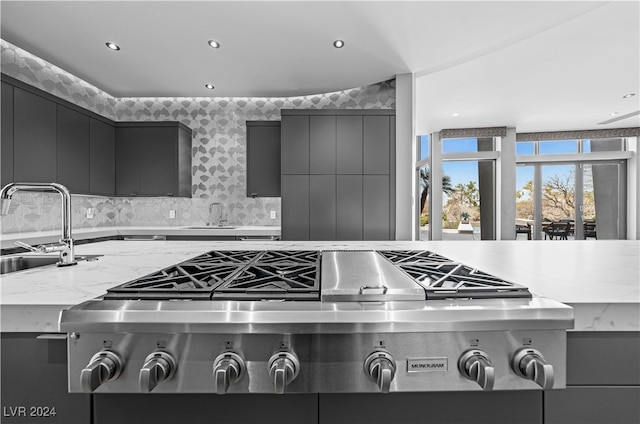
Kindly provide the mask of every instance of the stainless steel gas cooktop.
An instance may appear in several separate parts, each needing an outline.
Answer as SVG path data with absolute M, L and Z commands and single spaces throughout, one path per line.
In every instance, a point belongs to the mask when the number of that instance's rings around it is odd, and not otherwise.
M 431 251 L 366 250 L 360 251 L 271 250 L 267 251 L 212 251 L 110 289 L 104 297 L 88 301 L 61 312 L 60 330 L 68 333 L 69 392 L 99 393 L 274 393 L 443 391 L 450 390 L 523 390 L 564 388 L 566 370 L 566 329 L 572 327 L 572 309 L 558 302 L 533 296 L 525 287 L 453 261 Z
M 217 300 L 320 300 L 321 286 L 321 260 L 323 256 L 333 263 L 322 268 L 322 274 L 334 276 L 336 252 L 302 251 L 212 251 L 108 290 L 105 299 L 135 299 L 159 300 L 166 299 Z M 378 287 L 388 287 L 409 278 L 425 291 L 418 298 L 424 299 L 465 298 L 499 298 L 512 297 L 531 298 L 527 288 L 455 262 L 430 251 L 377 251 L 356 252 L 350 251 L 341 265 L 342 273 L 349 272 L 362 274 L 359 281 L 365 286 L 363 295 L 374 293 Z M 392 275 L 380 273 L 381 263 L 388 268 L 401 270 Z M 391 292 L 386 296 L 377 296 L 382 300 L 392 300 Z M 363 275 L 377 272 L 374 277 Z M 366 268 L 375 263 L 374 269 Z M 372 278 L 377 281 L 371 286 Z M 330 299 L 323 295 L 323 300 Z

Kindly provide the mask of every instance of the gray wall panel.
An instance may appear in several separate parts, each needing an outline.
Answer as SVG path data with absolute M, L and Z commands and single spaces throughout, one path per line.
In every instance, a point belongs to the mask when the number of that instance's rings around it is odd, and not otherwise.
M 363 185 L 363 240 L 389 240 L 390 222 L 389 180 L 388 175 L 365 175 Z
M 336 240 L 336 175 L 309 175 L 309 191 L 310 195 L 309 200 L 309 234 L 310 240 Z
M 390 131 L 390 124 L 388 116 L 363 116 L 364 144 L 363 148 L 364 154 L 364 174 L 389 174 L 390 168 L 389 160 L 390 150 L 390 141 L 389 137 Z
M 336 116 L 309 116 L 309 174 L 335 174 L 336 170 Z
M 337 161 L 336 172 L 339 174 L 362 174 L 363 150 L 363 116 L 337 116 Z
M 309 240 L 309 202 L 310 198 L 309 187 L 309 175 L 282 175 L 282 240 Z
M 337 175 L 337 223 L 336 240 L 362 240 L 363 234 L 363 175 Z
M 309 116 L 283 116 L 282 119 L 282 174 L 309 174 Z

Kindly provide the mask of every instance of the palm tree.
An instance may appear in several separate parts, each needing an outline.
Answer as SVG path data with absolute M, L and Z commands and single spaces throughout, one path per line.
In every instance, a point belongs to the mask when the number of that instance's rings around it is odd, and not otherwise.
M 422 189 L 420 203 L 420 209 L 421 213 L 423 212 L 428 196 L 430 185 L 430 175 L 428 169 L 420 169 L 420 185 Z M 443 175 L 442 180 L 442 192 L 449 194 L 453 193 L 453 188 L 451 185 L 451 179 L 448 175 Z

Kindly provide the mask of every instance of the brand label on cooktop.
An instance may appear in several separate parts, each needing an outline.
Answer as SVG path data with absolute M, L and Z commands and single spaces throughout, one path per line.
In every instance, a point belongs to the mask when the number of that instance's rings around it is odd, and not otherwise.
M 407 358 L 407 372 L 411 373 L 416 372 L 448 371 L 448 360 L 445 356 L 445 358 Z

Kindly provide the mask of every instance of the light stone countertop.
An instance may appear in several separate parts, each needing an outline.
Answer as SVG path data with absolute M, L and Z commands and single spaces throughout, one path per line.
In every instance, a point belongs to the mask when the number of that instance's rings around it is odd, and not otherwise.
M 223 228 L 201 226 L 197 227 L 183 226 L 122 226 L 120 227 L 74 228 L 71 233 L 75 241 L 106 237 L 123 236 L 245 236 L 281 236 L 281 226 L 238 226 Z M 15 248 L 14 241 L 22 241 L 32 245 L 56 242 L 60 239 L 61 230 L 54 231 L 11 233 L 0 234 L 0 248 L 4 249 Z
M 560 301 L 574 307 L 576 331 L 640 331 L 640 241 L 555 241 L 521 241 L 339 242 L 231 241 L 110 241 L 78 245 L 77 254 L 102 254 L 99 260 L 65 268 L 45 267 L 3 275 L 0 287 L 1 309 L 1 331 L 6 332 L 58 332 L 59 310 L 102 295 L 110 288 L 211 250 L 352 250 L 403 250 L 410 249 L 429 250 L 527 287 L 536 295 Z

